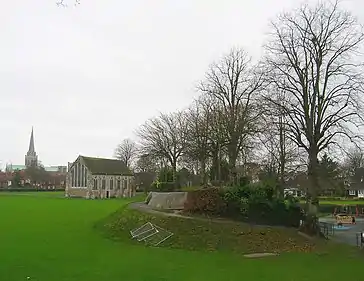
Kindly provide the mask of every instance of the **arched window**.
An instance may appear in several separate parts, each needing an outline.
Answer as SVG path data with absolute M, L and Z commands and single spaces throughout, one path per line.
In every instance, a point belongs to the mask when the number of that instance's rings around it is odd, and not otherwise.
M 71 170 L 71 171 L 70 186 L 73 187 L 74 185 L 75 176 L 74 173 L 74 169 Z
M 78 161 L 77 166 L 77 170 L 78 170 L 77 172 L 78 176 L 77 177 L 77 187 L 80 187 L 81 185 L 81 165 Z
M 95 178 L 93 184 L 93 190 L 97 190 L 98 188 L 98 180 L 99 179 Z
M 84 184 L 84 165 L 80 165 L 81 167 L 81 174 L 80 183 L 81 188 L 82 187 L 86 186 Z
M 77 187 L 77 181 L 78 175 L 77 164 L 75 164 L 73 168 L 74 172 L 75 172 L 74 175 L 74 182 L 73 186 L 76 187 Z
M 84 165 L 84 186 L 87 187 L 88 186 L 88 182 L 87 177 L 88 176 L 87 173 L 87 169 Z

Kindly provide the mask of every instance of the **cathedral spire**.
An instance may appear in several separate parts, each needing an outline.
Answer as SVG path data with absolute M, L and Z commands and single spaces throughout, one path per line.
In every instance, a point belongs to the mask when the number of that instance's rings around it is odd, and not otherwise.
M 34 155 L 35 153 L 34 141 L 33 126 L 32 127 L 32 128 L 30 140 L 29 146 L 28 155 Z
M 34 137 L 33 128 L 32 126 L 31 136 L 30 138 L 29 149 L 26 155 L 25 156 L 25 163 L 26 167 L 37 166 L 38 166 L 38 157 L 35 151 L 34 141 Z

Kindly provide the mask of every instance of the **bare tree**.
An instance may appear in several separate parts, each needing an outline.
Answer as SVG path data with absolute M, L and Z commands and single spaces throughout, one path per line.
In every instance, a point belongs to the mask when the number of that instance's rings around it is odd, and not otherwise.
M 71 3 L 75 6 L 79 6 L 77 5 L 81 4 L 81 0 L 75 0 L 68 4 L 64 2 L 66 1 L 63 0 L 58 0 L 57 2 L 56 0 L 56 5 L 59 7 L 68 7 Z
M 283 196 L 283 190 L 288 174 L 294 170 L 296 162 L 298 158 L 298 148 L 287 136 L 287 129 L 284 120 L 284 116 L 280 115 L 277 111 L 278 115 L 273 115 L 265 116 L 264 120 L 265 128 L 262 132 L 260 137 L 263 147 L 261 150 L 261 158 L 264 158 L 263 162 L 265 165 L 267 173 L 268 172 L 278 180 L 280 189 L 278 191 L 278 196 Z
M 255 97 L 261 88 L 263 80 L 261 74 L 257 75 L 255 68 L 251 64 L 251 60 L 244 50 L 240 49 L 233 49 L 220 61 L 211 65 L 210 69 L 207 73 L 205 79 L 201 84 L 199 88 L 202 92 L 216 99 L 221 106 L 223 112 L 225 129 L 225 139 L 228 140 L 227 148 L 231 181 L 235 181 L 236 169 L 236 162 L 241 149 L 246 138 L 251 135 L 254 123 L 258 115 L 258 108 L 254 105 Z
M 362 123 L 362 105 L 363 81 L 361 73 L 361 64 L 355 63 L 354 57 L 364 38 L 362 28 L 350 13 L 341 11 L 337 2 L 333 4 L 319 4 L 315 6 L 305 5 L 295 12 L 282 14 L 273 26 L 272 38 L 266 46 L 267 56 L 266 60 L 271 80 L 278 92 L 284 92 L 284 103 L 278 103 L 268 94 L 267 99 L 280 106 L 287 118 L 288 137 L 308 153 L 308 175 L 310 180 L 309 193 L 310 213 L 316 213 L 318 182 L 317 174 L 318 154 L 330 146 L 339 144 L 338 139 L 345 137 L 352 141 L 357 141 L 355 129 Z
M 200 98 L 193 103 L 189 109 L 186 114 L 188 123 L 188 145 L 186 151 L 186 155 L 190 159 L 198 162 L 199 166 L 199 173 L 201 177 L 201 184 L 206 186 L 207 182 L 207 175 L 206 171 L 210 145 L 209 141 L 211 125 L 211 119 L 213 115 L 211 99 L 205 96 L 201 96 Z
M 346 173 L 346 177 L 348 177 L 353 176 L 358 169 L 364 167 L 364 153 L 359 147 L 355 146 L 345 153 L 345 156 L 343 166 L 344 170 Z
M 157 163 L 156 158 L 148 154 L 141 154 L 138 158 L 136 162 L 136 170 L 139 172 L 154 172 L 154 174 L 157 170 Z
M 119 160 L 123 162 L 129 168 L 131 167 L 132 163 L 136 156 L 138 151 L 136 143 L 133 140 L 129 139 L 125 139 L 116 147 L 115 152 L 115 157 Z
M 160 114 L 159 117 L 153 118 L 149 120 L 143 125 L 141 127 L 138 132 L 141 142 L 141 151 L 150 155 L 151 156 L 158 158 L 166 159 L 172 167 L 174 179 L 176 183 L 177 164 L 180 157 L 186 149 L 187 139 L 187 124 L 185 116 L 183 112 L 176 112 L 178 113 L 166 114 Z

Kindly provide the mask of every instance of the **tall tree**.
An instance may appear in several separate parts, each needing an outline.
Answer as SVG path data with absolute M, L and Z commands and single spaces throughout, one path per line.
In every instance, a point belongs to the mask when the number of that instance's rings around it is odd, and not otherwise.
M 214 113 L 212 111 L 212 102 L 210 98 L 206 96 L 202 96 L 193 103 L 189 109 L 186 114 L 188 123 L 188 145 L 186 150 L 186 154 L 190 159 L 198 162 L 199 166 L 199 172 L 201 179 L 201 184 L 204 185 L 207 183 L 207 163 L 209 156 L 209 152 L 211 123 L 211 119 Z
M 136 162 L 136 168 L 138 172 L 154 172 L 154 174 L 157 170 L 157 163 L 156 158 L 148 154 L 143 154 L 139 156 Z
M 23 179 L 21 175 L 19 170 L 16 170 L 13 174 L 12 182 L 12 186 L 16 187 L 20 187 L 21 185 L 21 180 Z
M 338 144 L 338 138 L 345 137 L 355 142 L 357 132 L 353 131 L 363 122 L 362 115 L 362 102 L 363 84 L 361 64 L 356 62 L 355 55 L 364 38 L 362 28 L 351 14 L 340 10 L 337 2 L 333 4 L 319 4 L 315 6 L 305 5 L 291 13 L 283 13 L 273 25 L 272 37 L 266 46 L 267 56 L 267 68 L 270 72 L 268 76 L 278 91 L 284 93 L 285 103 L 277 103 L 288 117 L 288 136 L 300 147 L 305 149 L 308 154 L 308 175 L 310 180 L 308 205 L 311 214 L 315 214 L 317 210 L 318 199 L 317 195 L 318 187 L 318 154 L 333 144 Z M 275 99 L 267 96 L 268 99 L 274 103 Z
M 323 194 L 332 196 L 336 195 L 341 197 L 344 193 L 344 180 L 342 176 L 339 164 L 331 158 L 330 158 L 326 152 L 319 161 L 318 170 L 318 176 L 320 184 L 320 194 Z
M 264 169 L 266 176 L 275 178 L 279 183 L 278 196 L 284 196 L 283 188 L 288 174 L 295 168 L 298 156 L 298 150 L 296 145 L 288 136 L 288 129 L 286 125 L 287 115 L 286 117 L 281 107 L 270 102 L 265 105 L 266 109 L 262 119 L 264 129 L 261 130 L 260 139 L 263 146 L 261 150 L 264 165 Z M 277 94 L 275 102 L 281 104 L 283 99 L 281 94 Z
M 25 170 L 25 174 L 29 180 L 30 180 L 33 185 L 40 184 L 46 184 L 50 179 L 50 174 L 41 166 L 30 166 Z
M 359 147 L 355 146 L 354 146 L 347 152 L 346 153 L 344 161 L 344 165 L 348 171 L 348 172 L 352 174 L 357 169 L 364 167 L 364 152 Z
M 144 124 L 141 127 L 138 132 L 141 142 L 141 151 L 154 157 L 167 160 L 172 167 L 174 180 L 176 182 L 177 163 L 180 157 L 185 151 L 187 143 L 187 124 L 185 115 L 182 111 L 177 113 L 167 114 L 161 114 L 157 117 L 149 120 Z
M 123 162 L 129 168 L 131 168 L 132 163 L 135 158 L 136 158 L 138 150 L 136 143 L 133 140 L 129 139 L 125 139 L 116 147 L 115 152 L 115 157 L 119 160 Z
M 219 61 L 212 64 L 199 88 L 204 93 L 215 98 L 220 105 L 223 111 L 225 130 L 225 139 L 228 140 L 227 147 L 230 175 L 231 181 L 235 181 L 236 169 L 236 163 L 240 152 L 246 140 L 252 133 L 256 119 L 259 115 L 259 108 L 255 103 L 256 97 L 262 86 L 262 77 L 251 63 L 251 59 L 243 49 L 233 49 Z

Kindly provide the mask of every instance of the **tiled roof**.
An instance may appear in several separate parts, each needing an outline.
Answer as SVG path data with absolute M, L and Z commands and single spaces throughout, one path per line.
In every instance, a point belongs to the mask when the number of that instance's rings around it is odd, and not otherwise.
M 357 182 L 355 183 L 350 183 L 350 185 L 346 188 L 349 190 L 364 190 L 364 182 Z
M 81 156 L 83 160 L 88 169 L 94 174 L 103 175 L 133 175 L 133 174 L 123 162 L 119 160 L 113 159 L 97 158 Z

